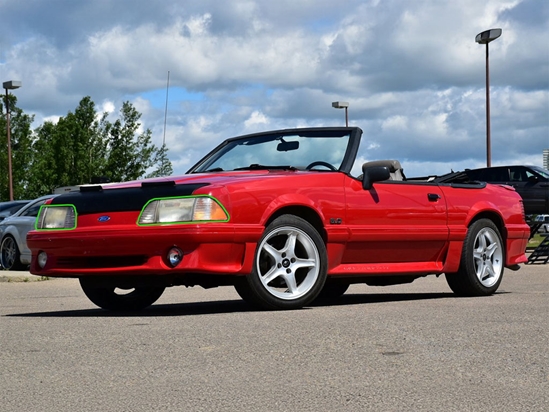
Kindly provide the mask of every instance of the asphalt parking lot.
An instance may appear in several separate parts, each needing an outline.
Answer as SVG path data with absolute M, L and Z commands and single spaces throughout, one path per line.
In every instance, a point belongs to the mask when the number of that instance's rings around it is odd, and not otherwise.
M 407 285 L 379 288 L 355 285 L 336 303 L 291 311 L 252 311 L 231 288 L 204 289 L 179 287 L 168 289 L 156 304 L 137 314 L 113 314 L 100 310 L 85 298 L 75 279 L 38 280 L 27 273 L 0 283 L 0 403 L 2 411 L 72 411 L 484 411 L 549 411 L 549 265 L 529 265 L 516 272 L 506 271 L 498 294 L 484 298 L 455 298 L 443 278 L 428 277 Z

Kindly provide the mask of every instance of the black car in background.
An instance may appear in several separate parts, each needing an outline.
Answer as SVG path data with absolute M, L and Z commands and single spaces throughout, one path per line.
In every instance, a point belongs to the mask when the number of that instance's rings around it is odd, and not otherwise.
M 511 165 L 513 166 L 500 166 L 485 168 L 471 169 L 467 169 L 461 172 L 455 172 L 433 179 L 441 183 L 466 183 L 469 181 L 478 181 L 499 184 L 505 184 L 514 187 L 523 199 L 525 211 L 526 215 L 543 214 L 549 214 L 549 171 L 537 166 Z

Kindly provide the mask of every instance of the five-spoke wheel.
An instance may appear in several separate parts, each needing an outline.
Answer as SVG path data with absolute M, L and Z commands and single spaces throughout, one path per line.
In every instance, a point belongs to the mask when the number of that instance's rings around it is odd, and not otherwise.
M 461 260 L 460 267 L 457 273 L 446 274 L 446 278 L 450 287 L 457 295 L 466 296 L 481 296 L 493 294 L 497 290 L 502 279 L 504 268 L 504 256 L 503 243 L 498 229 L 493 222 L 487 219 L 479 219 L 472 224 L 469 228 L 464 242 Z
M 24 265 L 20 261 L 20 253 L 19 249 L 15 240 L 11 235 L 6 235 L 2 241 L 0 247 L 0 261 L 1 265 L 4 269 L 11 270 L 19 270 L 24 269 Z
M 320 292 L 326 279 L 327 267 L 327 259 L 325 245 L 319 234 L 313 226 L 303 219 L 290 215 L 283 215 L 272 222 L 266 229 L 257 247 L 252 273 L 235 285 L 237 291 L 243 299 L 255 305 L 268 309 L 293 309 L 302 307 L 310 303 Z

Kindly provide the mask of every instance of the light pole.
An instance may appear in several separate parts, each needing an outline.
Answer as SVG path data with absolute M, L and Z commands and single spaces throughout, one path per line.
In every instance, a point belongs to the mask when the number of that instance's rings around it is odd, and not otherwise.
M 5 89 L 6 111 L 7 133 L 7 144 L 8 150 L 7 154 L 8 158 L 8 169 L 9 191 L 9 200 L 14 201 L 13 192 L 12 164 L 11 151 L 11 135 L 10 118 L 9 99 L 8 90 L 13 90 L 18 88 L 22 85 L 20 81 L 8 81 L 3 83 L 3 88 Z
M 335 108 L 340 109 L 344 108 L 345 110 L 345 123 L 347 128 L 348 126 L 348 110 L 349 104 L 348 102 L 336 101 L 337 102 L 332 102 L 332 107 Z
M 480 33 L 476 36 L 475 41 L 480 44 L 486 44 L 486 126 L 487 130 L 486 135 L 487 161 L 487 167 L 491 167 L 491 143 L 490 120 L 490 103 L 489 80 L 489 48 L 488 44 L 492 41 L 500 37 L 502 33 L 502 29 L 496 28 L 498 29 L 491 29 Z

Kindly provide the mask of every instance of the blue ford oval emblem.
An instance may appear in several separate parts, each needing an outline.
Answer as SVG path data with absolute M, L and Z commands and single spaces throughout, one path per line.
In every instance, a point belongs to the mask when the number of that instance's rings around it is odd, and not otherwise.
M 99 222 L 105 222 L 110 220 L 110 216 L 104 215 L 102 217 L 101 215 L 98 219 Z

